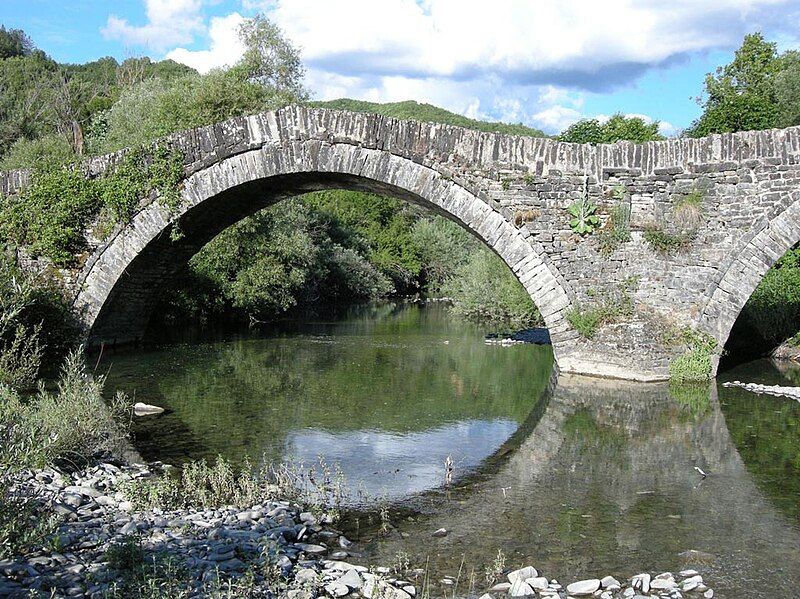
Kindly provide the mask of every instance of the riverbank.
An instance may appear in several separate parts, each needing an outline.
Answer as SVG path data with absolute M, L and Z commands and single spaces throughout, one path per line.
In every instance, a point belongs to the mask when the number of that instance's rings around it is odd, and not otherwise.
M 596 596 L 606 599 L 641 597 L 680 597 L 682 592 L 709 599 L 715 595 L 696 570 L 686 570 L 677 575 L 640 573 L 623 582 L 609 576 L 562 585 L 541 575 L 533 567 L 513 568 L 500 556 L 485 556 L 494 564 L 479 576 L 464 569 L 437 580 L 429 580 L 423 564 L 409 564 L 399 556 L 396 564 L 381 566 L 365 564 L 360 548 L 334 527 L 330 515 L 318 509 L 312 512 L 293 502 L 271 497 L 255 505 L 212 508 L 197 506 L 178 510 L 136 509 L 129 492 L 135 482 L 152 477 L 159 466 L 101 463 L 72 474 L 51 468 L 19 473 L 12 492 L 36 500 L 36 519 L 55 518 L 53 533 L 46 545 L 17 558 L 0 560 L 0 596 L 9 597 L 152 597 L 255 597 L 309 599 L 316 597 L 363 597 L 387 599 L 410 599 L 416 597 L 567 597 Z M 447 531 L 432 531 L 431 543 L 447 535 Z

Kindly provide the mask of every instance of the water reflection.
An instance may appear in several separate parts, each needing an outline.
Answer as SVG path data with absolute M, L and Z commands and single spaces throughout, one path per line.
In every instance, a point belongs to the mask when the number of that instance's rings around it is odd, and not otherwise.
M 171 411 L 163 417 L 140 421 L 135 432 L 137 446 L 146 458 L 176 462 L 221 454 L 235 461 L 244 457 L 313 462 L 320 456 L 340 466 L 351 489 L 366 490 L 369 496 L 396 499 L 443 484 L 445 458 L 452 455 L 457 475 L 469 472 L 499 448 L 523 422 L 542 394 L 552 370 L 552 351 L 549 346 L 499 347 L 484 345 L 482 329 L 450 317 L 442 306 L 373 306 L 332 322 L 299 323 L 281 335 L 265 338 L 248 336 L 222 342 L 168 346 L 144 353 L 118 354 L 107 359 L 108 391 L 120 388 L 135 394 L 137 400 L 166 407 Z
M 439 308 L 388 306 L 354 314 L 343 321 L 301 324 L 269 340 L 245 337 L 222 342 L 165 347 L 155 351 L 110 357 L 109 387 L 135 391 L 137 400 L 167 406 L 171 413 L 139 426 L 136 439 L 146 458 L 172 461 L 223 454 L 233 459 L 248 455 L 338 462 L 352 485 L 401 502 L 391 534 L 382 536 L 363 513 L 350 532 L 366 550 L 365 561 L 392 563 L 400 550 L 437 574 L 456 574 L 462 560 L 479 575 L 501 548 L 510 566 L 532 564 L 549 576 L 572 580 L 604 573 L 622 577 L 638 572 L 698 566 L 722 597 L 786 598 L 796 597 L 800 584 L 800 402 L 756 395 L 737 388 L 626 383 L 552 374 L 551 348 L 528 346 L 502 348 L 485 346 L 481 329 L 451 319 Z M 758 362 L 737 367 L 719 377 L 767 383 L 800 380 L 799 372 Z M 457 484 L 442 491 L 444 457 L 452 454 L 456 462 Z M 701 551 L 702 563 L 682 557 L 689 550 Z M 435 540 L 430 533 L 443 526 L 451 533 Z M 703 480 L 694 466 L 710 474 Z
M 359 481 L 357 489 L 350 488 L 350 500 L 357 500 L 356 492 L 360 492 L 368 497 L 394 501 L 444 484 L 444 463 L 448 456 L 452 458 L 456 472 L 469 472 L 500 447 L 518 428 L 518 423 L 504 419 L 462 421 L 419 432 L 400 434 L 372 430 L 335 433 L 314 429 L 295 430 L 288 435 L 286 455 L 305 464 L 312 464 L 322 455 L 327 462 L 340 465 L 348 481 Z
M 800 584 L 800 530 L 754 482 L 729 433 L 714 384 L 689 392 L 657 384 L 644 385 L 561 375 L 554 386 L 547 407 L 526 439 L 509 455 L 448 496 L 431 494 L 417 501 L 418 517 L 397 522 L 397 529 L 387 537 L 362 531 L 362 540 L 374 560 L 389 560 L 400 551 L 408 552 L 416 563 L 428 563 L 437 574 L 455 574 L 462 559 L 480 572 L 501 548 L 511 565 L 532 564 L 549 575 L 571 580 L 600 573 L 624 576 L 641 571 L 677 570 L 690 565 L 701 566 L 708 579 L 713 581 L 720 597 L 734 597 L 746 587 L 748 597 L 795 597 Z M 704 552 L 703 563 L 681 557 L 688 550 Z M 443 527 L 451 531 L 447 537 L 431 541 L 431 531 Z M 699 466 L 710 475 L 703 480 L 693 468 Z M 800 497 L 784 498 L 797 504 Z

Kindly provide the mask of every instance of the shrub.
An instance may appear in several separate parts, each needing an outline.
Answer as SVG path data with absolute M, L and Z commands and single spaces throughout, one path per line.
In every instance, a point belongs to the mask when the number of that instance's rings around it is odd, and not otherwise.
M 538 325 L 542 323 L 541 317 L 529 294 L 502 260 L 485 248 L 479 248 L 464 265 L 457 269 L 453 276 L 443 285 L 442 292 L 453 299 L 453 312 L 472 320 L 488 321 L 505 326 L 520 328 Z
M 676 383 L 682 383 L 688 381 L 700 381 L 710 379 L 712 370 L 712 357 L 717 347 L 717 342 L 710 334 L 685 327 L 665 339 L 667 345 L 671 342 L 679 342 L 686 348 L 684 352 L 671 360 L 669 366 L 670 380 Z
M 0 387 L 1 410 L 0 422 L 11 431 L 11 443 L 35 446 L 37 450 L 26 453 L 30 461 L 26 466 L 39 467 L 52 463 L 74 465 L 85 463 L 97 454 L 103 452 L 119 453 L 126 439 L 130 413 L 130 406 L 126 397 L 119 393 L 108 407 L 102 398 L 103 378 L 94 378 L 87 374 L 79 351 L 74 351 L 67 357 L 55 392 L 50 392 L 41 387 L 38 394 L 26 401 L 8 387 Z
M 163 146 L 157 146 L 147 150 L 140 148 L 132 150 L 116 165 L 99 178 L 93 179 L 85 176 L 78 167 L 51 166 L 35 172 L 30 184 L 17 195 L 0 199 L 0 233 L 4 238 L 26 246 L 34 256 L 47 256 L 58 266 L 68 266 L 74 263 L 78 254 L 86 248 L 85 229 L 102 211 L 104 216 L 102 230 L 107 231 L 115 224 L 129 219 L 140 200 L 155 191 L 164 205 L 174 209 L 179 198 L 179 188 L 183 173 L 183 159 L 181 153 Z

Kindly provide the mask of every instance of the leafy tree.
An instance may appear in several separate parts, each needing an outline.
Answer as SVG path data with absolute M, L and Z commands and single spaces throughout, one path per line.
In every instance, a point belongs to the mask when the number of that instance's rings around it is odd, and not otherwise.
M 15 29 L 7 29 L 0 24 L 0 59 L 29 55 L 34 49 L 33 43 L 23 30 Z
M 611 143 L 622 140 L 638 143 L 664 139 L 658 132 L 659 125 L 658 121 L 647 123 L 640 117 L 627 117 L 618 113 L 602 123 L 597 119 L 583 119 L 570 126 L 559 135 L 558 140 L 575 143 Z
M 774 82 L 781 65 L 775 43 L 766 41 L 761 33 L 746 35 L 741 47 L 735 52 L 734 60 L 729 64 L 718 68 L 715 73 L 706 75 L 704 97 L 697 100 L 703 105 L 703 113 L 687 132 L 691 136 L 698 137 L 716 133 L 763 129 L 776 126 L 778 114 Z
M 781 127 L 800 125 L 800 51 L 788 51 L 780 57 L 779 69 L 774 78 L 776 107 L 778 112 L 776 126 Z
M 302 83 L 305 72 L 298 49 L 285 37 L 279 27 L 262 15 L 259 15 L 242 23 L 240 36 L 245 46 L 245 52 L 243 57 L 233 70 L 247 79 L 260 85 L 271 92 L 273 104 L 283 104 L 306 100 L 309 96 Z

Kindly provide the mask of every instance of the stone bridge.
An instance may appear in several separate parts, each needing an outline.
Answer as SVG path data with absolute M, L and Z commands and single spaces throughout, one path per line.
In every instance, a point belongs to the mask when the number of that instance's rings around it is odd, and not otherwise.
M 763 275 L 778 258 L 800 240 L 800 128 L 719 135 L 701 139 L 677 139 L 638 145 L 626 142 L 595 146 L 480 132 L 454 127 L 331 110 L 290 107 L 173 135 L 167 142 L 184 153 L 185 178 L 180 208 L 172 212 L 156 201 L 143 201 L 132 220 L 102 240 L 90 240 L 90 250 L 78 270 L 67 274 L 74 308 L 92 344 L 129 342 L 140 339 L 159 289 L 209 240 L 236 221 L 285 198 L 325 188 L 347 188 L 396 197 L 428 208 L 462 225 L 500 256 L 520 280 L 539 309 L 550 332 L 560 371 L 643 380 L 666 379 L 669 361 L 684 349 L 670 340 L 676 327 L 690 326 L 713 335 L 721 351 L 738 314 Z M 602 306 L 613 306 L 616 316 L 588 340 L 570 325 L 569 315 Z M 582 199 L 595 204 L 603 228 L 582 236 L 572 232 L 568 207 Z M 16 193 L 27 180 L 25 172 L 0 174 L 0 193 Z M 611 213 L 630 212 L 618 241 L 610 243 Z M 114 162 L 113 156 L 93 160 L 85 167 L 94 176 Z M 169 230 L 176 220 L 185 236 L 177 241 L 170 240 Z

